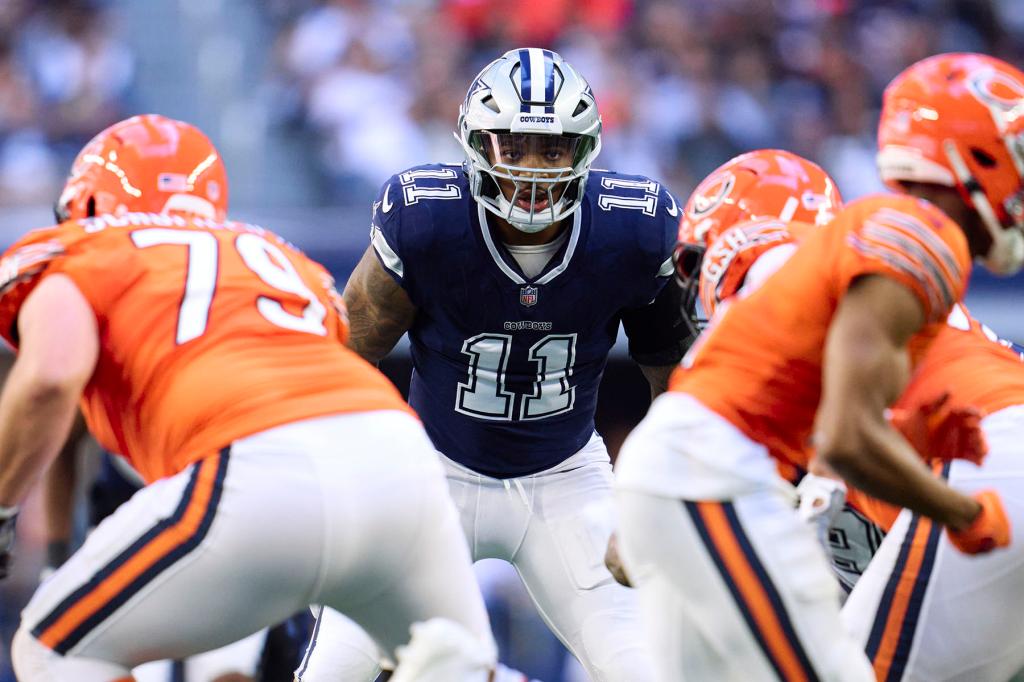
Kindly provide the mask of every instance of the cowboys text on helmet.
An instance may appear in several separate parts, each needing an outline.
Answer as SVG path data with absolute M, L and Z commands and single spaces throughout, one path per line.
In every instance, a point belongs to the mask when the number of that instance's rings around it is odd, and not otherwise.
M 601 145 L 601 121 L 592 91 L 581 75 L 555 52 L 537 48 L 523 48 L 510 51 L 483 69 L 473 82 L 461 107 L 456 134 L 466 156 L 465 165 L 473 198 L 487 210 L 524 232 L 538 232 L 570 215 L 580 205 L 588 173 Z

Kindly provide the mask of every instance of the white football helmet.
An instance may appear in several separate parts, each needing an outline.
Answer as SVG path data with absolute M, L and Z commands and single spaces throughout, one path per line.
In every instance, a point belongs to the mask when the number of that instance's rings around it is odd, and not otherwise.
M 589 170 L 601 147 L 601 120 L 591 88 L 578 72 L 553 51 L 536 48 L 523 48 L 509 51 L 483 69 L 474 80 L 460 109 L 456 135 L 466 154 L 465 167 L 474 199 L 487 210 L 501 217 L 523 232 L 534 233 L 570 215 L 581 203 Z

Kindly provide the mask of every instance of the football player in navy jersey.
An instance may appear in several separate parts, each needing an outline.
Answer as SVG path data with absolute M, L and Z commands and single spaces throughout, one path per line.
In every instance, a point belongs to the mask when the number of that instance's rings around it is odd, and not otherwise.
M 373 207 L 371 243 L 344 290 L 351 326 L 350 345 L 370 362 L 379 362 L 407 332 L 414 364 L 409 397 L 446 464 L 449 482 L 474 559 L 499 558 L 514 564 L 541 616 L 596 681 L 642 682 L 654 678 L 639 628 L 635 595 L 615 582 L 602 561 L 612 526 L 612 475 L 608 452 L 593 423 L 599 384 L 622 321 L 632 355 L 656 394 L 663 390 L 689 339 L 670 277 L 680 209 L 674 197 L 655 180 L 590 168 L 601 147 L 601 121 L 591 88 L 573 67 L 549 50 L 530 48 L 509 51 L 477 75 L 461 108 L 456 135 L 467 156 L 463 165 L 425 164 L 395 175 L 383 187 Z M 361 670 L 358 629 L 327 611 L 297 677 L 303 681 L 373 679 L 375 656 L 363 649 Z

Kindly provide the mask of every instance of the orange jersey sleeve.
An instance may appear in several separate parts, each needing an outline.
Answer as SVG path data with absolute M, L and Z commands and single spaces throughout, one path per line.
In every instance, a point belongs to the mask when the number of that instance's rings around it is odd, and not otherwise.
M 971 265 L 967 244 L 961 228 L 931 204 L 907 196 L 877 196 L 851 204 L 852 212 L 842 214 L 848 228 L 845 238 L 846 246 L 838 263 L 839 288 L 845 289 L 855 278 L 868 274 L 880 274 L 898 281 L 912 291 L 923 307 L 927 324 L 943 322 L 955 303 L 963 298 Z
M 344 310 L 329 274 L 281 238 L 256 226 L 141 214 L 68 223 L 27 237 L 9 250 L 4 267 L 8 273 L 19 272 L 0 298 L 0 325 L 11 341 L 18 309 L 33 286 L 47 274 L 62 272 L 74 281 L 96 312 L 101 344 L 98 365 L 83 395 L 82 408 L 91 430 L 104 447 L 127 457 L 148 482 L 171 474 L 237 439 L 288 422 L 329 414 L 382 409 L 410 410 L 387 378 L 342 345 L 347 332 Z M 29 266 L 27 246 L 49 245 L 45 263 Z
M 49 272 L 66 257 L 70 244 L 75 241 L 73 234 L 58 227 L 52 227 L 29 232 L 8 249 L 0 260 L 0 336 L 15 349 L 18 344 L 16 323 L 19 309 L 43 276 Z
M 737 426 L 752 439 L 765 444 L 779 462 L 782 475 L 793 479 L 805 467 L 811 454 L 810 436 L 821 395 L 823 349 L 832 318 L 849 285 L 859 276 L 875 274 L 891 277 L 906 285 L 921 302 L 928 320 L 943 319 L 964 290 L 970 263 L 966 242 L 958 227 L 935 208 L 910 198 L 890 195 L 869 197 L 849 204 L 829 225 L 807 233 L 790 259 L 755 292 L 725 302 L 722 310 L 692 349 L 670 382 L 670 389 L 689 393 Z M 924 348 L 935 333 L 935 325 L 927 325 L 913 345 Z

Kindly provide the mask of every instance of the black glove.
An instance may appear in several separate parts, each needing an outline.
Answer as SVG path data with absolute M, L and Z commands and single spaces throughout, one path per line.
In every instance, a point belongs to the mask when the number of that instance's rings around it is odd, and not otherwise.
M 0 506 L 0 580 L 7 578 L 9 567 L 12 561 L 13 548 L 15 539 L 15 527 L 18 510 L 18 507 L 5 508 Z

